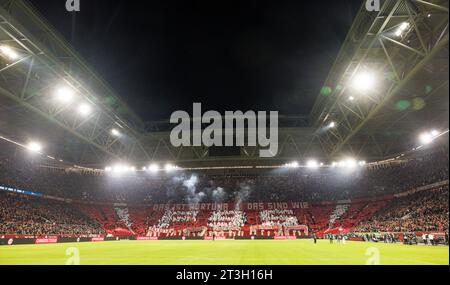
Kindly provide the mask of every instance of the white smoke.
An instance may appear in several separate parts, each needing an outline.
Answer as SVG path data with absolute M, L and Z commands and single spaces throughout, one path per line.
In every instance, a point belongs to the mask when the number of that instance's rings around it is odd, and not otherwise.
M 226 194 L 223 188 L 219 187 L 215 189 L 214 189 L 212 193 L 212 197 L 215 203 L 221 203 L 225 200 L 225 196 Z
M 186 199 L 189 205 L 198 205 L 206 196 L 205 192 L 201 192 L 197 193 L 197 185 L 199 181 L 198 177 L 196 175 L 192 175 L 190 178 L 183 181 L 183 186 L 185 187 L 186 191 Z
M 247 201 L 253 190 L 253 185 L 249 184 L 251 183 L 244 182 L 239 185 L 239 189 L 235 194 L 236 202 L 235 206 L 235 210 L 241 210 L 241 206 L 243 202 Z

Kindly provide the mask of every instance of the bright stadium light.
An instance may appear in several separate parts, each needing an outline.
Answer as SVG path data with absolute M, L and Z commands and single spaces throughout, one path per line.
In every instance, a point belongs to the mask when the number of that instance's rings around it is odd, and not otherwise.
M 403 22 L 396 31 L 395 34 L 398 37 L 402 36 L 405 31 L 410 27 L 410 24 L 407 22 Z
M 88 104 L 84 103 L 82 104 L 78 107 L 78 111 L 80 115 L 84 116 L 88 116 L 92 111 L 92 107 Z
M 62 103 L 66 104 L 71 102 L 73 100 L 74 96 L 74 90 L 69 87 L 60 87 L 56 92 L 56 99 Z
M 353 158 L 349 158 L 342 160 L 334 165 L 337 166 L 341 168 L 353 169 L 355 168 L 359 165 L 361 166 L 365 165 L 365 161 L 359 161 L 359 162 Z
M 421 134 L 419 138 L 421 143 L 426 144 L 428 144 L 432 142 L 433 140 L 433 136 L 429 133 L 425 133 Z
M 335 128 L 337 124 L 335 122 L 331 122 L 328 126 L 330 128 Z
M 166 164 L 165 169 L 167 172 L 171 172 L 176 170 L 178 167 L 171 164 Z
M 436 130 L 432 130 L 434 131 L 431 131 L 431 134 L 435 137 L 439 136 L 440 132 Z
M 310 160 L 306 163 L 308 164 L 306 165 L 308 168 L 315 169 L 319 167 L 319 163 L 315 160 Z
M 133 172 L 137 169 L 135 167 L 131 167 L 127 165 L 123 164 L 117 164 L 111 168 L 111 171 L 117 174 L 120 174 L 128 172 Z
M 355 75 L 352 81 L 352 85 L 356 90 L 361 91 L 367 91 L 373 89 L 375 85 L 376 80 L 374 74 L 367 72 L 362 72 Z
M 285 164 L 285 167 L 288 168 L 299 168 L 300 166 L 301 165 L 297 162 L 296 161 L 289 163 Z
M 345 167 L 352 169 L 356 167 L 357 165 L 357 164 L 356 160 L 352 158 L 349 158 L 345 160 L 344 163 Z
M 109 167 L 109 166 L 105 168 L 105 172 L 111 172 L 112 171 L 112 167 Z
M 366 161 L 360 161 L 359 164 L 361 166 L 365 166 L 366 165 Z
M 34 153 L 37 153 L 41 151 L 42 149 L 42 145 L 40 143 L 36 142 L 30 142 L 26 147 L 28 150 Z
M 12 60 L 14 60 L 18 59 L 19 56 L 17 52 L 15 52 L 12 48 L 8 46 L 3 45 L 1 46 L 0 47 L 0 51 L 3 55 Z
M 159 166 L 157 164 L 153 164 L 149 166 L 149 171 L 154 173 L 159 171 Z
M 349 101 L 354 101 L 356 99 L 352 96 L 350 96 L 349 99 Z
M 419 137 L 420 142 L 425 145 L 429 144 L 435 140 L 440 134 L 440 132 L 436 130 L 432 130 L 432 131 L 422 133 Z
M 410 24 L 407 22 L 403 22 L 400 26 L 399 28 L 404 31 L 405 30 L 408 28 L 409 28 Z
M 116 129 L 112 129 L 111 132 L 112 135 L 116 137 L 120 137 L 121 135 L 121 133 Z

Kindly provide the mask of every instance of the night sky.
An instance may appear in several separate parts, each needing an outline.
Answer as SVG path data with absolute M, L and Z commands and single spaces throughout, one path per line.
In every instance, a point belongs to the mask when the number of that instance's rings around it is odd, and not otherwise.
M 203 109 L 223 112 L 229 110 L 246 110 L 278 111 L 282 114 L 309 114 L 357 12 L 362 2 L 358 0 L 287 1 L 277 0 L 169 0 L 165 1 L 147 0 L 81 0 L 81 11 L 74 16 L 65 10 L 65 0 L 31 0 L 34 5 L 66 38 L 75 48 L 132 108 L 145 121 L 169 119 L 171 113 L 177 110 L 192 112 L 192 103 L 197 102 L 203 103 Z

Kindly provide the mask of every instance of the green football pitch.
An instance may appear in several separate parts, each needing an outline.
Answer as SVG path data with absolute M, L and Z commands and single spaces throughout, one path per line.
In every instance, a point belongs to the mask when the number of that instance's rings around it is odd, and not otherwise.
M 436 247 L 426 246 L 410 246 L 398 244 L 382 244 L 355 242 L 348 242 L 344 244 L 331 244 L 327 241 L 320 241 L 316 244 L 309 240 L 278 241 L 260 240 L 250 241 L 126 241 L 91 243 L 0 246 L 0 265 L 63 265 L 74 263 L 84 265 L 363 265 L 370 264 L 393 265 L 449 265 L 449 248 L 440 246 Z

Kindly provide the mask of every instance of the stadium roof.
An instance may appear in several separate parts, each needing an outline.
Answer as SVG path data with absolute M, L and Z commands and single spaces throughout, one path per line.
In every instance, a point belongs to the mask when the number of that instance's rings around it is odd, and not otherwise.
M 407 149 L 408 145 L 414 143 L 420 130 L 429 128 L 448 129 L 448 80 L 449 76 L 448 55 L 448 30 L 449 2 L 444 0 L 426 1 L 392 1 L 384 1 L 379 13 L 368 12 L 363 5 L 358 15 L 311 113 L 311 120 L 316 128 L 324 127 L 330 119 L 338 122 L 338 127 L 319 138 L 329 156 L 333 157 L 343 152 L 360 153 L 370 156 L 384 156 Z
M 369 160 L 382 159 L 409 149 L 416 142 L 419 131 L 433 128 L 443 131 L 448 129 L 449 106 L 448 27 L 448 1 L 442 0 L 427 1 L 417 0 L 385 0 L 380 12 L 369 12 L 362 6 L 310 115 L 280 118 L 280 152 L 270 163 L 313 157 L 331 160 L 343 155 L 351 155 Z M 0 0 L 0 45 L 13 50 L 3 50 L 0 59 L 0 135 L 21 142 L 37 138 L 45 140 L 49 154 L 80 165 L 105 165 L 119 160 L 143 163 L 154 161 L 182 162 L 200 165 L 223 164 L 260 163 L 256 148 L 242 148 L 233 156 L 216 156 L 206 147 L 175 148 L 170 145 L 169 134 L 171 127 L 167 122 L 144 123 L 84 61 L 45 20 L 24 0 L 10 1 Z M 75 93 L 76 103 L 61 104 L 52 100 L 63 87 Z M 95 110 L 86 117 L 78 114 L 81 103 Z M 332 123 L 336 125 L 332 128 L 327 127 Z

